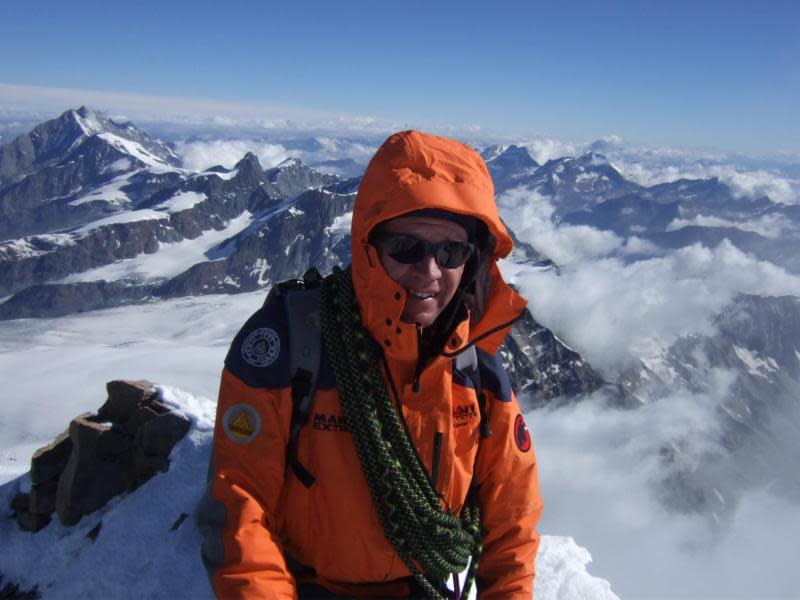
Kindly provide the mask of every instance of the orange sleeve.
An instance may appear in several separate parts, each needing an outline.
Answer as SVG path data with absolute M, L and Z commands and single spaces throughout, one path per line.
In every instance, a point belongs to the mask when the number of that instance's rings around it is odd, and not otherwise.
M 486 392 L 489 397 L 491 437 L 482 440 L 476 466 L 483 537 L 483 553 L 479 563 L 478 578 L 479 597 L 483 600 L 499 599 L 530 600 L 533 596 L 533 583 L 535 572 L 535 559 L 539 544 L 539 536 L 536 530 L 543 506 L 540 493 L 535 452 L 516 399 L 512 394 L 509 402 L 497 401 L 490 392 Z
M 290 390 L 275 390 L 249 387 L 225 368 L 221 381 L 209 478 L 209 489 L 198 516 L 204 534 L 203 555 L 215 594 L 222 599 L 295 599 L 297 595 L 294 579 L 287 567 L 276 529 L 275 515 L 284 479 L 285 456 L 291 418 Z

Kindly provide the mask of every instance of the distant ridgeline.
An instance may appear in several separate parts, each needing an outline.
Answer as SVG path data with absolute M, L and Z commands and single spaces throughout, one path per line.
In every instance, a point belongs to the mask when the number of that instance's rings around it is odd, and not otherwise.
M 180 168 L 180 160 L 168 145 L 150 137 L 130 123 L 119 124 L 84 107 L 69 111 L 0 148 L 0 237 L 10 238 L 0 244 L 0 296 L 9 296 L 0 306 L 0 319 L 55 317 L 96 309 L 191 295 L 246 292 L 270 287 L 274 282 L 297 277 L 313 264 L 323 273 L 350 260 L 349 222 L 360 178 L 346 179 L 314 169 L 293 158 L 265 171 L 256 156 L 249 152 L 230 170 L 217 165 L 199 173 Z M 531 402 L 538 405 L 558 396 L 573 396 L 595 390 L 604 383 L 600 375 L 529 315 L 517 325 L 504 353 L 515 386 L 531 394 Z M 519 244 L 514 259 L 548 269 L 553 264 L 527 244 Z M 172 252 L 184 248 L 178 271 L 163 270 L 163 263 L 174 264 Z M 508 156 L 521 152 L 513 148 L 493 159 L 494 164 L 503 165 Z M 542 368 L 555 361 L 559 369 Z

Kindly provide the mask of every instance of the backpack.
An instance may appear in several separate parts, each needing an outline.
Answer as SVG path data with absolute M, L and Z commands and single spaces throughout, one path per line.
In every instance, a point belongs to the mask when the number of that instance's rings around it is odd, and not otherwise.
M 323 278 L 313 266 L 303 276 L 302 280 L 290 280 L 278 283 L 274 288 L 283 300 L 287 318 L 290 354 L 290 372 L 292 407 L 292 414 L 286 460 L 287 464 L 306 487 L 311 487 L 316 479 L 297 459 L 297 443 L 301 429 L 308 421 L 319 374 L 322 346 L 320 316 L 320 285 Z M 455 357 L 455 368 L 467 375 L 473 384 L 479 404 L 481 437 L 490 437 L 491 433 L 486 414 L 486 400 L 481 383 L 477 353 L 473 344 Z M 272 290 L 265 303 L 273 298 Z

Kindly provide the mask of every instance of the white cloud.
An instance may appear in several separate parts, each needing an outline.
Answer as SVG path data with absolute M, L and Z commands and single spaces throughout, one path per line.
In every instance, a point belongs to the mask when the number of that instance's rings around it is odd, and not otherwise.
M 365 164 L 371 159 L 377 149 L 379 143 L 384 141 L 376 139 L 374 145 L 344 138 L 335 138 L 327 136 L 318 136 L 314 138 L 319 144 L 321 148 L 315 151 L 306 151 L 301 153 L 301 157 L 307 162 L 331 160 L 339 160 L 348 158 L 360 163 Z
M 182 142 L 176 143 L 176 151 L 183 159 L 183 166 L 188 169 L 200 171 L 216 165 L 221 165 L 227 168 L 231 168 L 249 152 L 255 153 L 264 169 L 272 168 L 290 156 L 282 145 L 240 139 L 238 140 L 223 140 Z
M 567 156 L 574 156 L 578 154 L 580 146 L 573 143 L 549 138 L 538 138 L 533 140 L 520 143 L 518 145 L 525 147 L 537 163 L 544 164 L 549 160 Z
M 689 226 L 720 227 L 735 227 L 741 230 L 753 232 L 770 239 L 777 239 L 787 231 L 795 227 L 784 216 L 777 214 L 767 214 L 758 218 L 745 221 L 733 221 L 715 216 L 697 215 L 691 219 L 675 219 L 667 225 L 666 231 L 674 231 Z
M 741 462 L 716 443 L 721 433 L 715 407 L 725 394 L 730 379 L 719 372 L 720 382 L 712 382 L 712 393 L 694 396 L 683 391 L 634 411 L 609 409 L 599 393 L 591 400 L 553 410 L 538 410 L 525 416 L 535 441 L 545 506 L 540 529 L 543 534 L 568 531 L 593 554 L 592 574 L 609 580 L 620 598 L 796 598 L 800 592 L 800 581 L 795 574 L 800 555 L 794 532 L 800 532 L 800 507 L 762 487 L 750 488 L 737 497 L 722 490 L 716 521 L 709 515 L 679 513 L 666 507 L 658 498 L 667 476 L 680 470 L 697 473 L 719 459 Z M 679 445 L 676 463 L 668 464 L 662 458 L 662 449 Z M 758 467 L 753 461 L 738 468 L 752 474 Z
M 719 162 L 719 156 L 712 161 L 708 159 L 696 159 L 690 155 L 683 156 L 676 152 L 667 154 L 667 161 L 662 154 L 653 155 L 637 150 L 626 150 L 621 152 L 609 152 L 608 156 L 614 166 L 625 178 L 645 186 L 671 182 L 680 179 L 707 179 L 715 177 L 729 186 L 736 196 L 756 199 L 767 195 L 772 201 L 787 204 L 800 204 L 800 181 L 775 170 L 759 169 L 751 169 L 728 162 Z
M 554 209 L 548 197 L 527 188 L 521 187 L 507 191 L 497 199 L 499 208 L 507 222 L 514 224 L 514 233 L 522 240 L 526 241 L 560 265 L 566 266 L 586 259 L 605 256 L 622 247 L 623 240 L 611 232 L 603 231 L 585 225 L 556 227 L 551 220 Z
M 711 250 L 696 243 L 667 255 L 627 264 L 615 257 L 578 262 L 562 269 L 560 276 L 552 271 L 532 271 L 517 273 L 516 279 L 536 318 L 577 350 L 595 367 L 613 373 L 634 359 L 650 356 L 673 342 L 677 337 L 692 332 L 709 332 L 711 319 L 739 292 L 767 295 L 800 294 L 800 278 L 768 262 L 760 261 L 742 252 L 726 240 Z M 525 239 L 534 244 L 536 238 Z
M 278 131 L 328 132 L 338 134 L 373 134 L 388 133 L 402 128 L 399 123 L 366 115 L 349 115 L 302 107 L 213 100 L 198 98 L 185 98 L 37 86 L 0 84 L 0 97 L 5 111 L 21 113 L 37 113 L 45 118 L 51 118 L 71 107 L 87 105 L 107 113 L 124 113 L 140 125 L 159 124 L 183 131 L 208 132 L 212 130 L 223 132 L 245 131 L 263 133 Z

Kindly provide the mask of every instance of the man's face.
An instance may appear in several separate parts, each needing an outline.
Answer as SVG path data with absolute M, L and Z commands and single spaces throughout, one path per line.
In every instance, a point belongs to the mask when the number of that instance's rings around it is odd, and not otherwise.
M 456 293 L 465 265 L 450 269 L 439 266 L 432 255 L 427 255 L 421 260 L 413 264 L 404 264 L 393 259 L 382 245 L 379 237 L 376 243 L 382 265 L 389 277 L 404 288 L 408 294 L 401 319 L 405 323 L 417 323 L 424 327 L 431 326 Z M 397 217 L 384 223 L 381 228 L 382 233 L 394 233 L 408 235 L 432 243 L 448 241 L 464 242 L 469 239 L 463 227 L 451 221 L 432 217 L 416 216 Z

